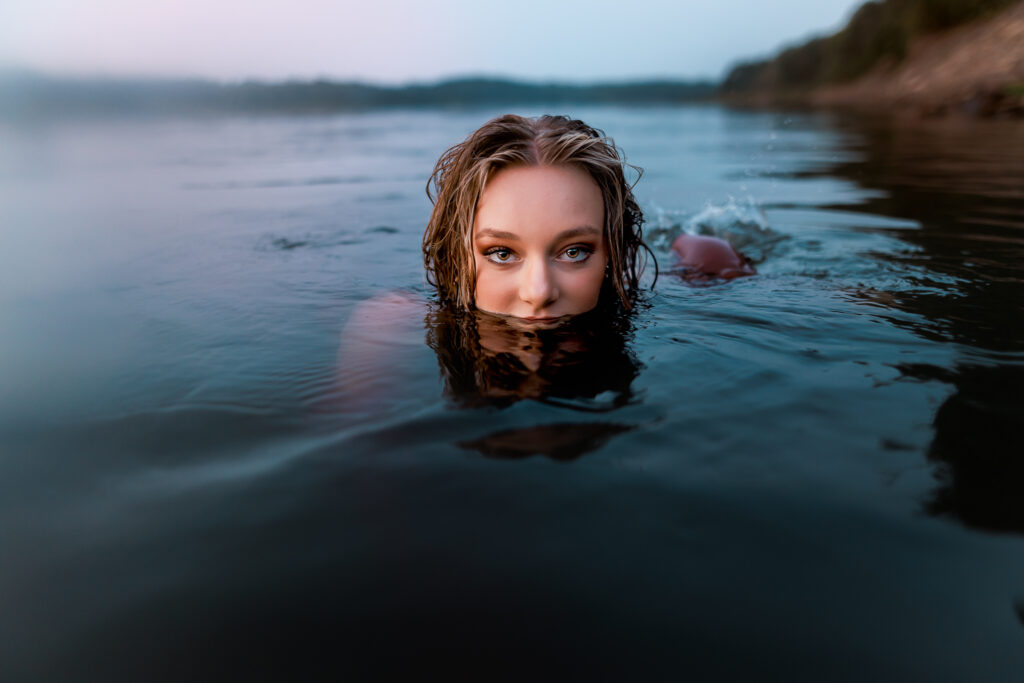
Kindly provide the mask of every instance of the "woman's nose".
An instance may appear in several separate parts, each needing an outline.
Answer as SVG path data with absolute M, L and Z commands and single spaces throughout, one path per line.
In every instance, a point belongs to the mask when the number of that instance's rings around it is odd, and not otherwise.
M 558 296 L 557 286 L 551 266 L 545 259 L 533 259 L 527 263 L 522 272 L 523 276 L 520 282 L 520 298 L 536 310 L 540 310 L 554 303 Z

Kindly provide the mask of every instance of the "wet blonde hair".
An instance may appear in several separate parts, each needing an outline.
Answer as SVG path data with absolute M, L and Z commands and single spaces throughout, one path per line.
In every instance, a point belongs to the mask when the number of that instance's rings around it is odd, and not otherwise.
M 476 271 L 472 245 L 474 219 L 479 198 L 487 182 L 495 173 L 510 166 L 571 165 L 585 170 L 599 187 L 604 203 L 604 235 L 609 251 L 609 264 L 603 289 L 613 289 L 624 308 L 630 309 L 646 259 L 641 263 L 641 251 L 653 259 L 653 255 L 642 239 L 643 216 L 624 173 L 625 159 L 611 139 L 581 121 L 561 116 L 526 117 L 505 115 L 487 122 L 464 141 L 448 149 L 439 159 L 427 184 L 427 193 L 434 206 L 423 240 L 423 254 L 428 283 L 436 288 L 441 301 L 465 310 L 473 309 Z M 631 166 L 640 175 L 641 169 Z

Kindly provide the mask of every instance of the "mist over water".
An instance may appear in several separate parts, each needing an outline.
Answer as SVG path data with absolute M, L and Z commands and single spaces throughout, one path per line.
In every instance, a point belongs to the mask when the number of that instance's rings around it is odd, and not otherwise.
M 420 242 L 430 207 L 423 188 L 438 155 L 498 111 L 397 111 L 334 116 L 210 117 L 0 125 L 0 677 L 6 680 L 288 679 L 326 672 L 382 681 L 442 669 L 454 676 L 516 681 L 539 672 L 593 679 L 766 678 L 770 680 L 1009 680 L 1024 668 L 1024 469 L 1016 441 L 1024 380 L 1024 130 L 1019 123 L 873 120 L 824 113 L 742 112 L 710 107 L 579 108 L 570 113 L 606 131 L 645 172 L 636 190 L 662 273 L 653 291 L 626 317 L 598 312 L 562 329 L 532 333 L 482 316 L 451 316 L 433 306 L 423 278 Z M 676 275 L 666 246 L 680 231 L 724 236 L 756 262 L 758 276 L 695 287 Z

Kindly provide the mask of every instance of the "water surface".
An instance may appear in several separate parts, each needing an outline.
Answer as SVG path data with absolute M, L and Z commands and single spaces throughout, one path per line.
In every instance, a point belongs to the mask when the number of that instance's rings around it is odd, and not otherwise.
M 587 108 L 570 112 L 611 134 L 645 173 L 636 190 L 663 273 L 638 310 L 624 319 L 589 318 L 568 329 L 529 337 L 498 325 L 449 318 L 429 305 L 418 244 L 430 209 L 423 186 L 439 153 L 497 112 L 416 111 L 314 117 L 208 118 L 71 122 L 0 128 L 0 447 L 0 673 L 4 680 L 290 679 L 328 671 L 355 680 L 392 680 L 432 671 L 472 678 L 700 679 L 1005 681 L 1024 671 L 1024 468 L 1015 428 L 1024 414 L 1024 127 L 1014 122 L 868 120 L 825 113 L 749 112 L 697 108 Z M 673 274 L 665 246 L 682 230 L 726 236 L 758 262 L 759 276 L 695 288 Z

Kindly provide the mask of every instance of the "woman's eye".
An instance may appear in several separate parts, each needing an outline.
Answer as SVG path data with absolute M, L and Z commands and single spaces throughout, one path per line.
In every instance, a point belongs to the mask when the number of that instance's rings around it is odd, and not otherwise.
M 506 263 L 512 261 L 512 252 L 507 249 L 494 249 L 487 251 L 485 255 L 492 261 L 500 263 Z
M 581 246 L 574 246 L 566 249 L 563 253 L 567 260 L 574 262 L 580 262 L 586 259 L 590 255 L 591 251 Z

